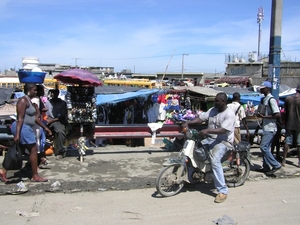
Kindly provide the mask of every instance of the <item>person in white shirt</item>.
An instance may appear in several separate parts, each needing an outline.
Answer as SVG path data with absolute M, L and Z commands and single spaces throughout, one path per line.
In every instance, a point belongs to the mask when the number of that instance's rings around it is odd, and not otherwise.
M 215 98 L 214 107 L 210 108 L 207 112 L 202 114 L 197 118 L 191 121 L 188 121 L 181 126 L 186 127 L 191 124 L 201 124 L 206 121 L 208 125 L 207 129 L 203 129 L 199 131 L 199 135 L 205 137 L 202 141 L 201 140 L 202 145 L 208 145 L 209 149 L 209 158 L 211 163 L 212 169 L 214 176 L 214 184 L 217 190 L 218 194 L 213 202 L 219 203 L 223 203 L 227 198 L 228 190 L 225 180 L 221 160 L 228 150 L 233 149 L 235 119 L 235 116 L 233 111 L 227 107 L 227 95 L 222 92 L 217 94 Z
M 246 117 L 245 111 L 243 107 L 240 103 L 240 95 L 238 92 L 234 92 L 236 93 L 233 93 L 232 103 L 228 104 L 228 108 L 232 109 L 235 114 L 236 121 L 235 122 L 234 138 L 234 142 L 237 143 L 241 142 L 241 134 L 240 129 L 241 121 L 247 131 L 247 139 L 249 142 L 250 135 L 248 127 L 245 119 Z

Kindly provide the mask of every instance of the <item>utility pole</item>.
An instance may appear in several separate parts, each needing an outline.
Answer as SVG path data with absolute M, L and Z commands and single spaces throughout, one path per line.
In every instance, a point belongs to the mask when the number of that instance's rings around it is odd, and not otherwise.
M 75 59 L 75 68 L 77 68 L 77 60 L 81 59 L 79 58 L 73 58 L 71 59 Z
M 283 0 L 272 0 L 271 27 L 269 49 L 269 59 L 268 78 L 272 83 L 272 94 L 277 101 L 279 100 L 280 73 L 281 53 L 281 41 L 282 19 L 282 4 Z
M 182 54 L 182 70 L 181 77 L 183 80 L 184 68 L 184 56 L 188 56 L 190 54 Z

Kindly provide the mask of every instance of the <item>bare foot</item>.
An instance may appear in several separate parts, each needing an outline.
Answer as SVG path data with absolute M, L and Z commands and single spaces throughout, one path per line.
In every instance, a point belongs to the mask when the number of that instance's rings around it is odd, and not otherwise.
M 37 177 L 33 177 L 31 180 L 31 182 L 46 182 L 49 180 L 38 176 Z

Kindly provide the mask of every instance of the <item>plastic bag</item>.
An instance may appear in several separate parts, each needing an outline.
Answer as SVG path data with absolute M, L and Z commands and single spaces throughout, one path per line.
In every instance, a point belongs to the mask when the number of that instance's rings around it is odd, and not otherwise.
M 3 161 L 2 165 L 4 169 L 9 170 L 18 170 L 22 168 L 23 161 L 21 148 L 20 147 L 18 144 L 14 143 L 12 147 L 8 149 L 8 150 Z
M 205 162 L 207 159 L 208 161 L 209 154 L 208 156 L 209 146 L 207 145 L 198 144 L 198 145 L 194 150 L 193 155 L 196 160 L 196 161 Z

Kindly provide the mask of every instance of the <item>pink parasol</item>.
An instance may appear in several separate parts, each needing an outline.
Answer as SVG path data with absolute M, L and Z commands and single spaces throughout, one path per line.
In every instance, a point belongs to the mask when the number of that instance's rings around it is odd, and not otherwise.
M 54 78 L 66 84 L 76 84 L 94 86 L 102 86 L 102 84 L 98 77 L 90 71 L 81 69 L 71 69 L 62 72 L 54 76 Z

